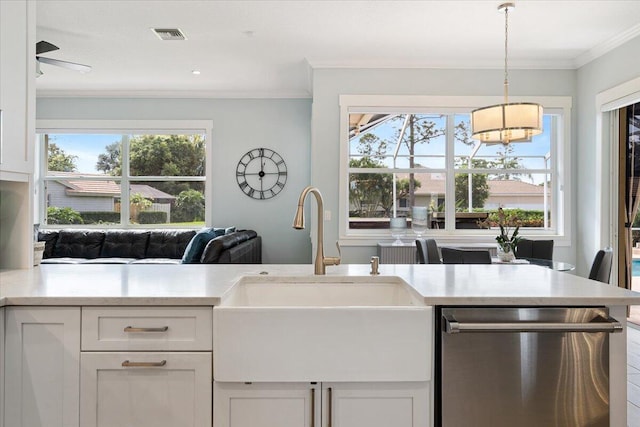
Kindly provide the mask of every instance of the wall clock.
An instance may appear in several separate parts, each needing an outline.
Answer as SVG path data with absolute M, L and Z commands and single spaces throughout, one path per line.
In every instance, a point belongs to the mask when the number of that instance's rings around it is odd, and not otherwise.
M 271 149 L 263 148 L 255 148 L 244 154 L 238 163 L 236 170 L 236 178 L 239 186 L 243 193 L 252 198 L 260 200 L 270 199 L 280 193 L 286 184 L 287 176 L 287 170 L 285 161 L 280 155 Z

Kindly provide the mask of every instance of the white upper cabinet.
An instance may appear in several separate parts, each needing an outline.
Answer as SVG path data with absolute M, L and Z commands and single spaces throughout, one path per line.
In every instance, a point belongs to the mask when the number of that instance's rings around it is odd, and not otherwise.
M 35 132 L 35 2 L 23 0 L 0 1 L 0 108 L 2 112 L 2 135 L 0 151 L 0 179 L 27 181 L 28 177 L 21 177 L 17 174 L 31 175 L 33 171 L 33 151 Z

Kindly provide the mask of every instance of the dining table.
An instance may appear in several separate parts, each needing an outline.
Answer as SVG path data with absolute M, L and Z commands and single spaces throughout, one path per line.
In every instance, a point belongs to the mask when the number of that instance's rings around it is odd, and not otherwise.
M 502 261 L 496 257 L 492 257 L 492 264 L 511 264 L 515 265 L 522 264 L 528 264 L 542 266 L 557 271 L 571 271 L 575 269 L 575 265 L 567 262 L 544 259 L 532 258 L 517 258 L 511 261 Z

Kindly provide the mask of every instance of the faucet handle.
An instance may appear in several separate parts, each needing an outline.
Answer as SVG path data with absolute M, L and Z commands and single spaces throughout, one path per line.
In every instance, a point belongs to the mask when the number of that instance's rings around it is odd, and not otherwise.
M 341 262 L 341 251 L 338 240 L 337 242 L 336 240 L 336 245 L 339 255 L 338 257 L 324 257 L 323 261 L 324 265 L 339 265 Z
M 379 257 L 377 256 L 372 256 L 371 259 L 370 263 L 371 265 L 371 270 L 370 274 L 373 275 L 378 275 L 380 274 L 378 269 L 379 267 Z

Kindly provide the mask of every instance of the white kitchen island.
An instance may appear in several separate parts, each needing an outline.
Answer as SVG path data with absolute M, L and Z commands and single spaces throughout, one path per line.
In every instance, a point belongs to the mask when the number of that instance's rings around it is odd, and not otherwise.
M 231 287 L 244 276 L 268 278 L 313 276 L 313 265 L 43 265 L 34 269 L 0 271 L 0 307 L 4 307 L 4 405 L 3 412 L 4 426 L 109 426 L 132 422 L 136 425 L 235 426 L 258 423 L 260 418 L 241 416 L 262 409 L 266 415 L 274 412 L 268 405 L 277 401 L 282 420 L 299 426 L 324 425 L 329 416 L 358 418 L 358 410 L 377 410 L 408 421 L 406 425 L 431 425 L 433 392 L 430 382 L 398 383 L 330 383 L 319 377 L 316 383 L 220 383 L 213 392 L 215 349 L 213 345 L 213 313 Z M 380 276 L 397 277 L 411 285 L 427 306 L 606 306 L 625 329 L 610 336 L 610 410 L 612 426 L 626 426 L 626 306 L 640 304 L 640 294 L 541 267 L 526 265 L 380 265 Z M 369 277 L 370 265 L 342 265 L 328 268 L 327 277 Z M 405 401 L 414 405 L 409 415 L 396 403 Z M 234 422 L 212 409 L 217 396 L 216 409 L 233 414 Z M 335 408 L 325 402 L 336 401 Z M 350 405 L 357 401 L 362 407 Z

